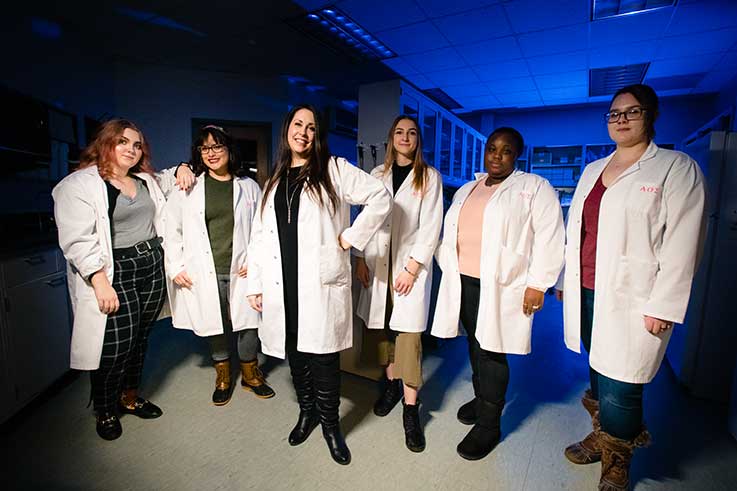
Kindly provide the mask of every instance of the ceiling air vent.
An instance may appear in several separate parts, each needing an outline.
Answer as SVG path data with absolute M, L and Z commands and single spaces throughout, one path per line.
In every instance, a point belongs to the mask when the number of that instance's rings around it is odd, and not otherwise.
M 592 0 L 592 20 L 598 20 L 613 17 L 633 14 L 674 6 L 677 0 Z
M 442 105 L 449 110 L 459 109 L 464 107 L 440 88 L 433 88 L 422 91 L 427 95 Z
M 632 84 L 642 83 L 649 64 L 648 62 L 641 64 L 637 64 L 613 67 L 591 69 L 589 73 L 589 96 L 601 96 L 614 94 L 619 89 Z

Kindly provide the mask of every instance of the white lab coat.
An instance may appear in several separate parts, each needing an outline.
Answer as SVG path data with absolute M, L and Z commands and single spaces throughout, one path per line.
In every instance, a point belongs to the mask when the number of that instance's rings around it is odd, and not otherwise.
M 205 217 L 205 179 L 200 177 L 188 193 L 178 190 L 171 195 L 166 206 L 166 251 L 165 262 L 167 275 L 171 280 L 185 270 L 193 282 L 191 288 L 182 288 L 172 282 L 171 300 L 172 320 L 174 327 L 191 330 L 199 336 L 210 336 L 224 333 L 216 275 Z M 261 194 L 258 184 L 250 178 L 239 178 L 233 180 L 233 204 L 234 222 L 232 252 L 230 271 L 230 317 L 234 331 L 259 328 L 260 314 L 249 307 L 246 295 L 247 278 L 241 278 L 238 274 L 239 269 L 247 263 L 247 249 L 251 233 L 252 223 Z
M 341 158 L 330 157 L 329 175 L 339 199 L 336 213 L 331 213 L 327 194 L 323 194 L 326 204 L 322 206 L 303 188 L 301 192 L 297 226 L 299 239 L 298 254 L 298 320 L 299 332 L 297 350 L 308 353 L 333 353 L 352 347 L 352 326 L 351 273 L 349 253 L 338 246 L 339 234 L 358 250 L 363 250 L 371 237 L 381 225 L 391 210 L 391 196 L 380 181 Z M 263 353 L 281 358 L 285 357 L 285 322 L 281 252 L 274 205 L 274 191 L 265 198 L 265 209 L 257 211 L 254 221 L 252 238 L 248 253 L 250 259 L 249 270 L 248 295 L 263 294 L 263 320 L 259 332 Z M 364 205 L 363 210 L 350 227 L 350 205 Z
M 704 224 L 705 192 L 702 174 L 696 162 L 683 153 L 659 148 L 652 142 L 639 161 L 623 172 L 603 195 L 599 215 L 596 257 L 595 295 L 590 364 L 596 371 L 612 379 L 632 383 L 647 383 L 654 377 L 661 363 L 672 331 L 654 336 L 645 329 L 643 315 L 682 323 L 687 308 L 692 279 L 696 269 Z M 564 325 L 566 347 L 580 353 L 581 301 L 580 257 L 582 214 L 586 198 L 613 154 L 588 165 L 581 176 L 570 206 L 567 221 L 566 267 L 559 285 L 564 292 Z
M 532 318 L 523 313 L 523 297 L 527 287 L 544 290 L 555 284 L 563 263 L 564 229 L 561 208 L 555 191 L 543 177 L 517 170 L 502 182 L 485 207 L 482 226 L 480 277 L 480 298 L 475 337 L 484 350 L 501 353 L 526 354 L 531 351 L 531 332 Z M 445 218 L 444 234 L 436 253 L 436 258 L 443 273 L 440 284 L 432 331 L 432 335 L 444 338 L 457 336 L 461 303 L 461 284 L 458 262 L 457 233 L 459 213 L 465 201 L 477 184 L 483 183 L 488 174 L 477 174 L 477 180 L 466 184 L 457 191 Z
M 412 289 L 407 296 L 394 295 L 392 313 L 389 325 L 392 330 L 403 332 L 422 332 L 426 329 L 432 282 L 432 260 L 442 226 L 443 212 L 442 180 L 438 171 L 432 167 L 428 167 L 424 193 L 416 191 L 412 184 L 415 173 L 411 171 L 396 193 L 391 213 L 362 252 L 372 277 L 368 288 L 361 288 L 357 310 L 357 314 L 370 329 L 383 329 L 388 285 L 402 272 L 410 257 L 422 264 Z M 388 190 L 393 191 L 393 175 L 391 169 L 384 175 L 384 165 L 372 169 L 371 175 L 381 179 Z M 389 251 L 390 243 L 394 278 L 388 278 Z
M 108 199 L 107 188 L 95 165 L 72 173 L 55 186 L 52 192 L 55 204 L 55 217 L 58 228 L 60 246 L 67 261 L 67 277 L 74 318 L 71 346 L 71 368 L 81 370 L 94 370 L 98 368 L 101 355 L 107 316 L 100 311 L 93 287 L 87 278 L 104 267 L 111 284 L 113 279 L 114 265 L 112 254 L 112 241 L 108 213 Z M 154 225 L 158 235 L 163 237 L 165 226 L 164 210 L 165 198 L 154 176 L 139 172 L 135 175 L 145 180 L 150 195 L 156 207 Z

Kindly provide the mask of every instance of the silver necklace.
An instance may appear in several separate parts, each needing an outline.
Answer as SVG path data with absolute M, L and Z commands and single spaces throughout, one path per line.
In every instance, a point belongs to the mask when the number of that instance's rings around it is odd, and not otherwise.
M 291 222 L 291 213 L 292 203 L 294 196 L 296 192 L 299 188 L 299 186 L 295 186 L 295 188 L 292 192 L 290 198 L 289 191 L 289 184 L 288 180 L 289 170 L 288 168 L 286 175 L 285 196 L 287 200 L 287 212 L 288 224 L 292 223 Z

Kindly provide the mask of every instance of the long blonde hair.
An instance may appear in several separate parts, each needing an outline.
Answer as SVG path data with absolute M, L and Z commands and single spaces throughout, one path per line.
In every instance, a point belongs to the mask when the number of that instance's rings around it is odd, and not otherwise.
M 403 120 L 407 120 L 412 121 L 416 128 L 417 132 L 417 146 L 412 161 L 412 167 L 414 174 L 412 185 L 415 191 L 424 192 L 425 185 L 427 180 L 428 165 L 424 158 L 422 148 L 422 138 L 419 123 L 414 117 L 406 115 L 400 115 L 395 119 L 390 128 L 387 139 L 387 147 L 383 171 L 384 174 L 388 173 L 396 159 L 397 152 L 393 144 L 394 133 L 399 122 Z

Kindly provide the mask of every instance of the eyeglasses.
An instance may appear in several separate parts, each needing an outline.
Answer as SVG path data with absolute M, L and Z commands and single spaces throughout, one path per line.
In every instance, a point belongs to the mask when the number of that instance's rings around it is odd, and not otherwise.
M 198 146 L 197 149 L 200 153 L 204 155 L 209 153 L 210 149 L 211 150 L 216 154 L 220 154 L 224 152 L 226 148 L 226 145 L 220 144 L 215 144 L 217 145 L 207 146 Z
M 635 121 L 643 119 L 643 116 L 646 109 L 639 106 L 635 106 L 624 111 L 610 111 L 605 114 L 605 119 L 610 123 L 614 123 L 619 122 L 620 116 L 624 116 L 625 121 Z

